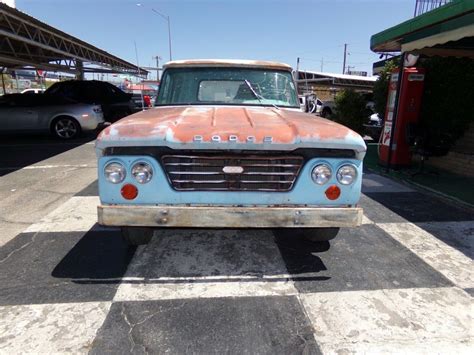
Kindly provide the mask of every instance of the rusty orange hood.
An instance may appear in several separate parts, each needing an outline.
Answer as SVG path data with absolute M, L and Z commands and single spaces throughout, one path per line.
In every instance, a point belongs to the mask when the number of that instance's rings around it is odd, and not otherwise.
M 99 154 L 105 148 L 113 146 L 166 146 L 177 149 L 246 149 L 291 150 L 304 147 L 313 148 L 353 149 L 359 157 L 363 157 L 366 147 L 362 138 L 355 132 L 337 123 L 298 111 L 286 109 L 279 109 L 271 107 L 213 106 L 173 106 L 171 107 L 158 107 L 129 116 L 108 127 L 99 135 L 96 144 Z

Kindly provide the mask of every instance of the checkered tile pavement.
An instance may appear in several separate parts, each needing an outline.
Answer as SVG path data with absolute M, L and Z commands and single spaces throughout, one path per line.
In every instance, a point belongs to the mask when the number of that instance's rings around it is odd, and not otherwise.
M 266 353 L 270 354 L 321 353 L 329 354 L 368 353 L 472 353 L 474 333 L 472 296 L 474 288 L 473 258 L 474 218 L 472 211 L 449 204 L 370 173 L 364 178 L 364 223 L 360 228 L 342 230 L 328 251 L 318 250 L 314 243 L 274 235 L 269 230 L 166 230 L 148 245 L 133 250 L 123 244 L 117 229 L 102 228 L 96 224 L 96 185 L 92 184 L 37 223 L 32 225 L 0 248 L 0 353 L 166 353 Z

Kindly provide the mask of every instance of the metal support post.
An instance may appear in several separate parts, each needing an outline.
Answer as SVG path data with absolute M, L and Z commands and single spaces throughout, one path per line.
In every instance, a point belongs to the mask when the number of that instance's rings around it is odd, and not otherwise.
M 394 133 L 396 125 L 397 118 L 399 111 L 399 100 L 402 89 L 403 74 L 405 58 L 406 58 L 406 54 L 404 51 L 401 55 L 399 67 L 399 73 L 397 85 L 397 90 L 396 94 L 394 110 L 392 120 L 392 124 L 391 128 L 389 145 L 388 160 L 386 170 L 387 174 L 389 172 L 391 165 L 392 152 L 393 148 Z

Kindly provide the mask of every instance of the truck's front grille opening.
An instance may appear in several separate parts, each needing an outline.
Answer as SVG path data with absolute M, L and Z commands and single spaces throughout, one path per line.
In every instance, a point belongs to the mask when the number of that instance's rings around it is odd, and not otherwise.
M 169 180 L 174 189 L 182 191 L 277 191 L 282 192 L 291 190 L 298 176 L 304 161 L 303 157 L 297 156 L 262 156 L 244 155 L 240 156 L 186 155 L 163 155 L 161 161 Z

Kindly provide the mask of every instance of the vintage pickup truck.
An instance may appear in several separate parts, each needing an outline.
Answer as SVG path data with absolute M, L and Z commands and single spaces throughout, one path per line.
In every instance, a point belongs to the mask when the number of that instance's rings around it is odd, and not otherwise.
M 147 244 L 156 230 L 164 228 L 268 228 L 282 230 L 295 236 L 302 235 L 316 242 L 323 242 L 335 237 L 340 227 L 355 227 L 361 223 L 362 209 L 357 206 L 361 193 L 362 162 L 366 149 L 364 141 L 358 134 L 339 124 L 300 111 L 297 93 L 290 66 L 274 62 L 234 60 L 189 60 L 168 62 L 165 66 L 158 95 L 153 109 L 129 116 L 103 130 L 96 142 L 98 165 L 100 205 L 98 209 L 99 224 L 107 226 L 121 226 L 124 239 L 132 245 Z

